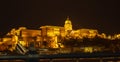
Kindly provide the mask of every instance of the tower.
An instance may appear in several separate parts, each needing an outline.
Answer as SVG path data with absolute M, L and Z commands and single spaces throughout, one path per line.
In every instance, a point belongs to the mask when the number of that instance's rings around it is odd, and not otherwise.
M 70 19 L 69 18 L 68 16 L 67 19 L 65 21 L 64 27 L 66 32 L 73 30 L 72 29 L 72 24 Z

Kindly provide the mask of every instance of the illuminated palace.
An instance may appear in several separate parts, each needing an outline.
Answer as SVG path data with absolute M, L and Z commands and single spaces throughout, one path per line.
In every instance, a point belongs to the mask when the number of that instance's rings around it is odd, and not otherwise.
M 68 17 L 65 21 L 64 27 L 58 26 L 47 26 L 49 25 L 45 26 L 42 26 L 38 29 L 36 30 L 32 29 L 28 29 L 25 27 L 20 27 L 17 29 L 13 28 L 11 31 L 6 34 L 6 36 L 5 36 L 1 39 L 0 40 L 1 41 L 0 44 L 3 44 L 4 43 L 8 45 L 12 45 L 12 49 L 15 49 L 15 47 L 18 42 L 22 44 L 23 46 L 28 47 L 30 44 L 31 43 L 35 44 L 35 47 L 43 48 L 45 47 L 54 48 L 58 48 L 58 44 L 60 43 L 61 39 L 68 38 L 72 38 L 70 37 L 75 38 L 82 39 L 84 37 L 91 38 L 95 38 L 93 37 L 98 36 L 104 38 L 110 38 L 111 40 L 111 36 L 109 36 L 107 37 L 104 33 L 100 34 L 98 34 L 98 31 L 93 29 L 83 29 L 73 30 L 72 27 L 72 23 L 70 19 Z M 120 35 L 117 35 L 114 37 L 119 38 L 120 38 Z M 63 46 L 61 45 L 61 47 L 65 47 Z

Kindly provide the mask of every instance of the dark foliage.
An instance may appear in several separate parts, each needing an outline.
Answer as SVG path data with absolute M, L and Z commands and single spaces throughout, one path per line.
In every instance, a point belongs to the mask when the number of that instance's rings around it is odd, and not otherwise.
M 98 37 L 94 37 L 96 38 L 90 38 L 76 39 L 72 38 L 68 39 L 64 39 L 62 43 L 65 47 L 82 47 L 93 46 L 94 47 L 95 46 L 100 47 L 104 47 L 105 50 L 108 50 L 114 52 L 120 52 L 120 40 L 118 39 L 113 40 L 105 39 Z

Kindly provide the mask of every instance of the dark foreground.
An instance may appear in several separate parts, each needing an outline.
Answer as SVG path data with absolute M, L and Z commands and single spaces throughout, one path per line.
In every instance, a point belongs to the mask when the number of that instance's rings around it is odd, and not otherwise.
M 77 54 L 60 54 L 46 55 L 36 55 L 38 54 L 30 55 L 25 55 L 11 56 L 0 56 L 0 62 L 63 62 L 61 61 L 66 62 L 120 62 L 120 54 L 118 53 L 81 53 Z

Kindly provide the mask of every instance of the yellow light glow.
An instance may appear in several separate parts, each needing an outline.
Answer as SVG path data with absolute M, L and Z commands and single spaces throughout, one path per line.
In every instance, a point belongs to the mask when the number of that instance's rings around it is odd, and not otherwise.
M 8 32 L 6 36 L 12 36 L 10 37 L 6 37 L 2 38 L 2 40 L 3 42 L 0 42 L 0 44 L 1 46 L 4 42 L 6 45 L 10 44 L 8 45 L 12 44 L 10 45 L 14 46 L 10 49 L 11 51 L 15 49 L 16 45 L 18 42 L 19 41 L 23 46 L 27 46 L 31 43 L 29 42 L 35 42 L 35 43 L 40 45 L 36 45 L 39 47 L 43 46 L 43 41 L 47 42 L 48 43 L 50 44 L 46 45 L 52 48 L 60 48 L 58 47 L 65 48 L 63 47 L 65 46 L 60 44 L 59 46 L 58 41 L 62 40 L 60 39 L 68 38 L 66 39 L 72 38 L 77 39 L 75 38 L 82 39 L 85 37 L 88 38 L 95 38 L 97 36 L 101 38 L 108 39 L 120 39 L 120 34 L 117 34 L 113 36 L 109 35 L 108 37 L 105 33 L 100 34 L 99 35 L 98 30 L 92 29 L 81 29 L 73 30 L 72 25 L 72 23 L 70 19 L 69 18 L 69 17 L 65 20 L 64 25 L 63 27 L 59 26 L 52 26 L 48 25 L 44 26 L 41 26 L 39 30 L 29 29 L 28 29 L 25 27 L 21 27 L 17 29 L 13 28 L 10 32 Z M 85 47 L 84 52 L 93 52 L 92 47 Z

